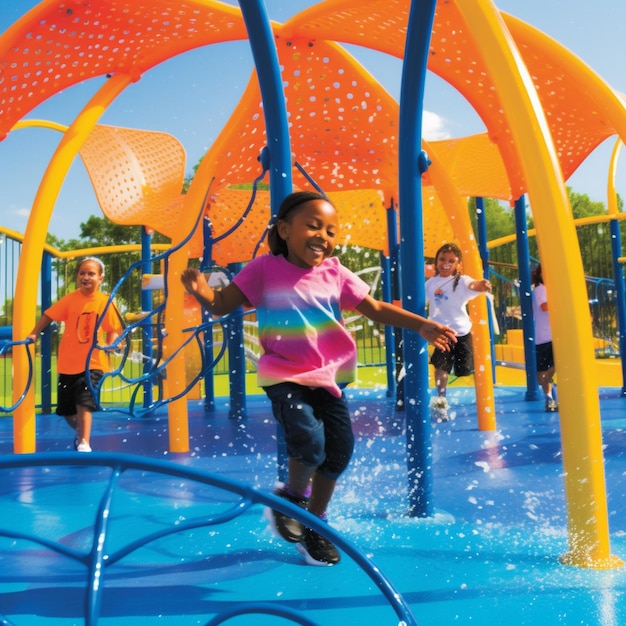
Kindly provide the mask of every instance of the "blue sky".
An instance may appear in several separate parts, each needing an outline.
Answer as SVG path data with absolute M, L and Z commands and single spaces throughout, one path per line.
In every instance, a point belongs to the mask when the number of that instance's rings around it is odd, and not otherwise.
M 167 132 L 177 137 L 186 148 L 188 173 L 206 151 L 222 129 L 247 82 L 251 71 L 251 56 L 246 43 L 236 42 L 194 51 L 170 60 L 147 73 L 116 100 L 102 118 L 102 123 Z M 580 57 L 618 91 L 626 93 L 624 62 L 626 55 L 626 3 L 609 0 L 500 0 L 495 3 L 502 10 L 517 16 L 548 34 Z M 41 129 L 13 131 L 0 145 L 0 225 L 24 233 L 30 208 L 46 165 L 61 136 L 57 132 Z M 425 137 L 432 139 L 463 136 L 485 131 L 481 121 L 457 93 L 436 77 L 430 76 L 427 83 Z M 65 239 L 79 236 L 79 224 L 92 214 L 102 215 L 81 163 L 77 160 L 66 179 L 50 224 L 50 233 Z M 614 140 L 610 139 L 593 153 L 568 182 L 577 192 L 586 193 L 594 200 L 606 202 L 607 168 Z M 69 124 L 96 87 L 87 83 L 72 88 L 43 104 L 27 116 Z M 400 60 L 350 46 L 349 51 L 357 57 L 394 97 L 398 98 L 401 72 Z M 315 2 L 304 0 L 266 0 L 267 11 L 272 19 L 281 22 Z M 0 4 L 0 32 L 38 2 L 31 0 L 3 0 Z M 626 167 L 619 165 L 617 191 L 626 199 Z M 169 93 L 163 98 L 165 84 Z M 198 67 L 204 68 L 200 79 Z

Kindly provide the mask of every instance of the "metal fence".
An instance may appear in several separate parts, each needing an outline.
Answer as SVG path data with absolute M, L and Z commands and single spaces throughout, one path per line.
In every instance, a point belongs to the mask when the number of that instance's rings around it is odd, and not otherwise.
M 601 358 L 612 358 L 619 357 L 619 332 L 617 320 L 616 291 L 611 254 L 611 233 L 606 223 L 580 225 L 577 229 L 577 233 L 584 266 L 590 316 L 596 348 L 596 357 Z M 499 343 L 506 343 L 506 330 L 522 328 L 519 287 L 519 270 L 516 241 L 513 241 L 490 249 L 490 277 L 498 321 L 502 334 L 494 339 Z M 534 267 L 539 261 L 537 257 L 537 245 L 534 237 L 530 237 L 531 263 Z M 563 271 L 567 273 L 567 263 L 564 259 Z
M 611 245 L 609 228 L 604 224 L 586 224 L 577 229 L 587 277 L 590 317 L 596 342 L 597 357 L 619 357 L 619 350 L 614 280 L 612 273 Z M 506 330 L 521 328 L 521 317 L 518 281 L 519 273 L 515 241 L 490 249 L 490 277 L 493 287 L 495 309 L 501 333 L 493 339 L 499 343 L 506 343 Z M 141 280 L 145 267 L 132 274 L 119 286 L 117 281 L 131 265 L 141 259 L 139 250 L 135 252 L 116 252 L 102 257 L 108 270 L 102 289 L 106 292 L 116 289 L 116 302 L 123 316 L 130 320 L 142 315 Z M 381 384 L 385 384 L 385 366 L 388 359 L 385 328 L 357 314 L 347 314 L 344 321 L 357 342 L 359 367 L 379 367 Z M 13 299 L 21 243 L 5 234 L 0 234 L 0 341 L 11 341 Z M 159 358 L 160 352 L 153 349 L 164 331 L 158 319 L 148 334 L 135 329 L 130 341 L 131 347 L 123 372 L 126 377 L 132 379 L 139 377 L 147 359 Z M 74 288 L 73 275 L 78 257 L 53 259 L 53 301 Z M 255 313 L 251 312 L 244 316 L 244 348 L 246 373 L 255 373 L 259 349 Z M 110 378 L 102 390 L 102 405 L 123 405 L 133 391 L 123 378 Z M 11 405 L 12 386 L 11 355 L 10 350 L 0 357 L 0 404 L 4 407 Z M 221 355 L 213 370 L 213 376 L 227 378 L 229 371 L 229 354 L 222 350 L 223 330 L 219 322 L 213 328 L 214 359 Z M 186 358 L 188 379 L 197 375 L 202 366 L 203 356 L 197 346 L 190 346 Z M 61 329 L 51 329 L 52 368 L 48 375 L 51 380 L 52 405 L 56 399 L 56 351 Z M 380 298 L 381 268 L 375 267 L 362 271 L 364 279 L 371 285 L 373 294 Z M 40 359 L 35 359 L 34 379 L 36 394 L 41 394 Z M 155 289 L 150 296 L 151 306 L 156 307 L 163 297 L 163 292 Z M 201 379 L 195 391 L 197 398 L 205 394 Z M 530 244 L 531 254 L 538 248 L 532 238 Z M 146 349 L 145 341 L 151 341 L 150 351 Z M 153 272 L 159 273 L 160 267 L 152 267 Z

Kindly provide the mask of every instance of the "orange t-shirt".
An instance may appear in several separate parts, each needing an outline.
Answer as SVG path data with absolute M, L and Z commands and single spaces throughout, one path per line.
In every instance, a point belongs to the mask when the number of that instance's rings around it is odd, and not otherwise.
M 59 373 L 68 374 L 78 374 L 86 371 L 89 352 L 94 342 L 94 335 L 97 321 L 101 317 L 108 298 L 107 294 L 97 291 L 88 296 L 83 295 L 79 289 L 66 295 L 45 311 L 46 315 L 55 321 L 63 321 L 65 326 L 58 352 L 57 369 Z M 114 305 L 110 305 L 107 309 L 105 317 L 98 329 L 97 344 L 104 345 L 106 341 L 105 334 L 110 332 L 121 333 L 123 329 L 122 322 L 118 312 Z M 89 368 L 106 372 L 111 370 L 107 353 L 100 349 L 94 349 L 91 353 Z

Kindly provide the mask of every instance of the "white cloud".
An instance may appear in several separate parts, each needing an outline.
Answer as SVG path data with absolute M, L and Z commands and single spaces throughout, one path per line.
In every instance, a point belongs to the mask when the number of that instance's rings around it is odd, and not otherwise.
M 451 135 L 447 127 L 446 120 L 442 117 L 435 113 L 430 111 L 423 111 L 422 130 L 423 138 L 427 141 L 435 141 L 449 139 Z
M 11 214 L 17 217 L 21 218 L 26 219 L 29 217 L 31 210 L 30 208 L 25 207 L 23 208 L 15 209 L 11 211 Z

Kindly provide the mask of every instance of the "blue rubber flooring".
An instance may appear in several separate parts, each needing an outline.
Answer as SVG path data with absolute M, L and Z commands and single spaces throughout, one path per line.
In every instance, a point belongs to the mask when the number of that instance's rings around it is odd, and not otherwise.
M 626 568 L 591 570 L 561 565 L 558 558 L 569 550 L 557 414 L 544 413 L 542 401 L 526 401 L 521 387 L 496 387 L 497 431 L 481 432 L 476 426 L 474 389 L 458 387 L 448 391 L 456 419 L 431 427 L 433 515 L 427 518 L 408 517 L 405 417 L 381 391 L 347 390 L 358 442 L 351 465 L 340 481 L 329 514 L 329 523 L 347 542 L 369 558 L 390 581 L 420 626 L 626 625 Z M 255 601 L 304 613 L 309 624 L 380 626 L 400 622 L 378 587 L 346 553 L 337 567 L 309 567 L 294 546 L 271 535 L 261 505 L 254 505 L 228 524 L 207 527 L 193 522 L 224 514 L 238 499 L 212 486 L 133 468 L 121 475 L 112 499 L 108 523 L 112 554 L 151 532 L 162 537 L 121 557 L 103 571 L 98 624 L 184 625 L 217 623 L 215 616 Z M 218 399 L 216 409 L 206 414 L 201 402 L 189 402 L 190 453 L 168 453 L 167 410 L 141 418 L 107 410 L 94 416 L 93 454 L 118 453 L 159 461 L 232 479 L 263 492 L 271 492 L 276 480 L 276 431 L 268 402 L 263 396 L 248 397 L 248 416 L 241 420 L 230 419 L 227 399 Z M 88 551 L 94 535 L 94 516 L 111 477 L 109 467 L 70 465 L 0 470 L 0 530 L 35 533 L 79 555 Z M 85 621 L 85 563 L 21 539 L 0 536 L 0 625 L 82 625 Z M 626 561 L 626 400 L 616 388 L 602 388 L 600 394 L 612 553 Z M 61 417 L 37 416 L 37 453 L 73 455 L 71 433 Z M 284 616 L 243 614 L 223 621 L 233 626 L 290 624 Z M 12 419 L 0 417 L 0 460 L 12 453 Z M 179 525 L 182 532 L 164 534 Z

